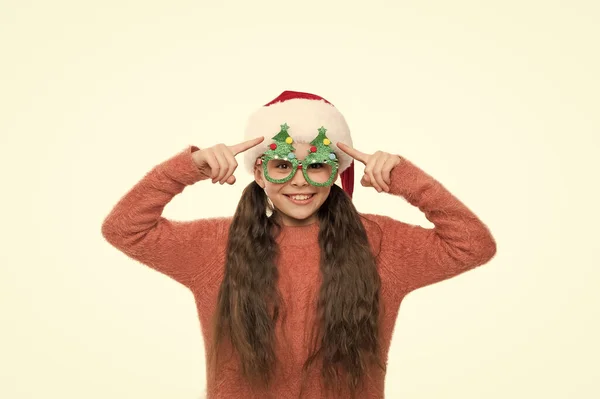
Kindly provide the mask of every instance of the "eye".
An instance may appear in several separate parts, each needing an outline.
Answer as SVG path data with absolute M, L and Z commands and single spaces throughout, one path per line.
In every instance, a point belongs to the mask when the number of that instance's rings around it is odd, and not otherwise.
M 292 164 L 291 163 L 287 161 L 277 160 L 273 160 L 269 162 L 271 166 L 276 169 L 283 170 L 291 168 Z
M 313 163 L 309 165 L 309 168 L 314 169 L 319 169 L 323 168 L 323 165 L 320 163 Z

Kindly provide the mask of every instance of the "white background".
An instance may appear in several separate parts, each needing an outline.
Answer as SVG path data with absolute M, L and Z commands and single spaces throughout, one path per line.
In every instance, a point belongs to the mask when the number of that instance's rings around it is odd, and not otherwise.
M 40 398 L 199 398 L 205 387 L 203 345 L 192 295 L 177 283 L 128 258 L 103 241 L 100 225 L 116 201 L 153 167 L 193 143 L 199 147 L 241 141 L 247 115 L 285 90 L 309 91 L 326 97 L 343 112 L 352 128 L 355 147 L 365 152 L 380 150 L 402 154 L 446 186 L 488 225 L 497 241 L 498 253 L 489 264 L 453 279 L 413 292 L 403 303 L 391 347 L 386 389 L 389 398 L 600 398 L 598 358 L 600 354 L 598 230 L 599 70 L 600 9 L 595 1 L 368 1 L 349 5 L 347 1 L 102 1 L 2 1 L 0 5 L 0 116 L 3 226 L 0 256 L 0 398 Z M 180 220 L 232 214 L 241 192 L 252 177 L 239 169 L 234 187 L 200 183 L 188 188 L 165 208 L 165 216 Z M 359 211 L 385 214 L 407 222 L 431 226 L 421 213 L 400 199 L 359 186 L 360 166 L 354 200 Z

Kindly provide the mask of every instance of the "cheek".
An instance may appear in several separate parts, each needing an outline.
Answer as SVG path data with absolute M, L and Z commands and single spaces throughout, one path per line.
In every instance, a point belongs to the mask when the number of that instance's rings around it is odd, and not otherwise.
M 273 199 L 276 199 L 279 194 L 281 194 L 282 187 L 283 185 L 266 182 L 265 187 L 265 192 L 267 196 Z
M 326 187 L 328 188 L 320 188 L 318 193 L 320 198 L 320 203 L 322 203 L 328 198 L 330 191 L 330 187 Z

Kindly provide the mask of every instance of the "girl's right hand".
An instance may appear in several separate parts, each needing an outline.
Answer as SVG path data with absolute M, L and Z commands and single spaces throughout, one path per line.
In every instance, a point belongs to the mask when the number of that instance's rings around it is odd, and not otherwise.
M 218 144 L 212 147 L 196 151 L 191 154 L 194 162 L 202 174 L 207 178 L 211 178 L 213 184 L 218 182 L 221 184 L 227 183 L 231 185 L 235 183 L 236 179 L 233 173 L 238 165 L 235 156 L 261 143 L 265 138 L 261 136 L 232 146 L 228 146 L 224 144 Z

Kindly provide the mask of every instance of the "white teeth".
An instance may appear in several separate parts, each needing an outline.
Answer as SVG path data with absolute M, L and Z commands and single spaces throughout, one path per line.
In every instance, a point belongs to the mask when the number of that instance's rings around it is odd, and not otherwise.
M 304 200 L 308 199 L 313 195 L 297 195 L 295 196 L 291 196 L 289 197 L 295 200 Z

